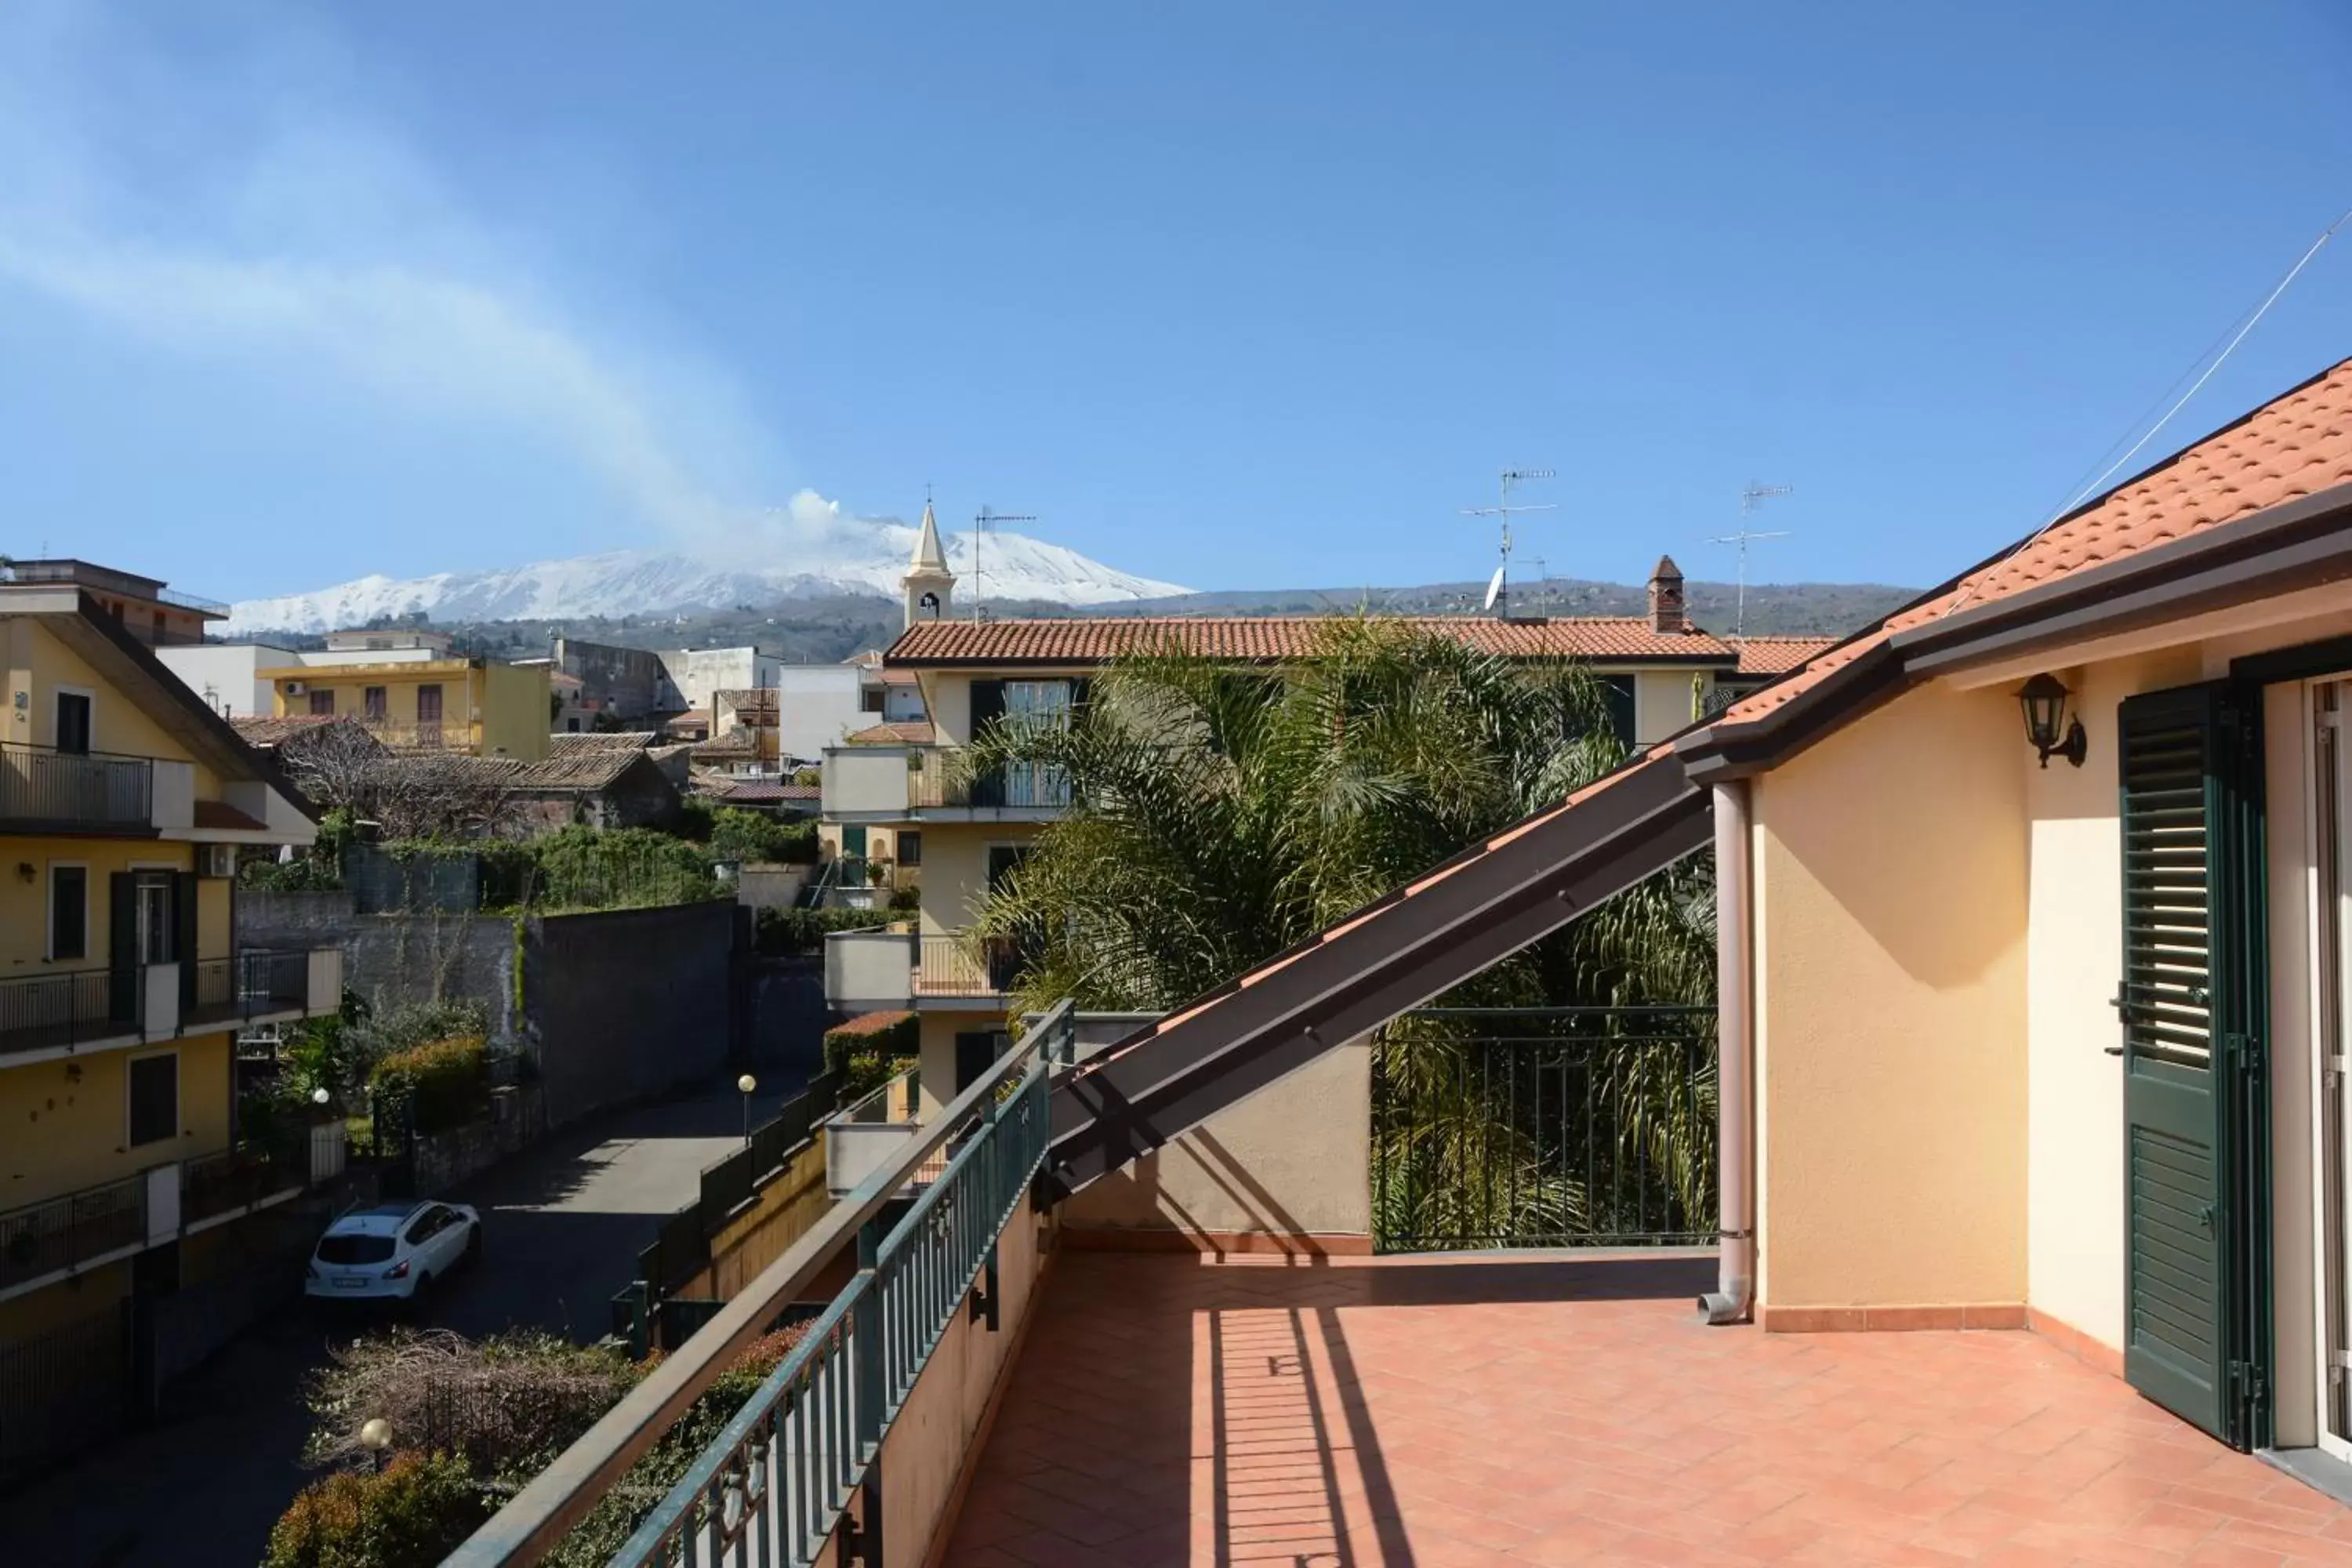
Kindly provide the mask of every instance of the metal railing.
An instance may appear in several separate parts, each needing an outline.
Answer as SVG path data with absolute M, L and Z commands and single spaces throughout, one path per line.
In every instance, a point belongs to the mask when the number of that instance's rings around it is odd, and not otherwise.
M 184 1022 L 196 1024 L 230 1022 L 304 1008 L 308 1005 L 310 952 L 306 950 L 247 950 L 230 957 L 196 961 L 194 1002 Z
M 0 1214 L 0 1289 L 83 1264 L 102 1255 L 142 1243 L 146 1237 L 146 1177 L 136 1175 Z
M 856 1238 L 858 1271 L 802 1340 L 632 1535 L 613 1563 L 806 1565 L 816 1561 L 867 1473 L 908 1390 L 976 1281 L 992 1289 L 995 1244 L 1023 1204 L 1047 1145 L 1049 1073 L 1067 1058 L 1071 1013 L 1066 1001 L 1045 1016 L 898 1154 L 842 1201 L 446 1561 L 444 1568 L 499 1568 L 539 1562 L 625 1476 L 754 1339 L 816 1279 L 837 1250 Z M 951 1152 L 944 1173 L 885 1237 L 886 1213 L 911 1173 L 938 1151 Z
M 923 767 L 908 770 L 908 800 L 909 806 L 1024 809 L 1060 809 L 1072 804 L 1071 782 L 1064 769 L 1045 763 L 1012 763 L 977 773 L 967 772 L 958 750 L 942 748 L 922 752 Z
M 1024 964 L 1018 944 L 1012 937 L 981 937 L 966 931 L 919 936 L 916 964 L 912 973 L 912 993 L 917 996 L 995 996 L 1008 994 L 1015 988 Z
M 152 759 L 64 751 L 15 742 L 0 742 L 0 821 L 15 824 L 47 824 L 80 827 L 146 827 L 152 825 Z
M 436 751 L 469 748 L 472 738 L 472 726 L 462 721 L 395 721 L 362 715 L 356 717 L 363 731 L 388 747 L 404 750 Z
M 1382 1251 L 1598 1245 L 1703 1245 L 1716 1240 L 1717 1159 L 1716 1012 L 1713 1007 L 1429 1008 L 1407 1015 L 1381 1029 L 1373 1050 L 1371 1161 L 1375 1241 Z
M 191 1225 L 256 1204 L 277 1194 L 301 1188 L 307 1184 L 309 1146 L 306 1138 L 298 1153 L 249 1149 L 230 1150 L 192 1160 L 182 1167 L 181 1218 L 184 1225 Z
M 0 981 L 0 1056 L 140 1033 L 142 1027 L 146 988 L 142 972 L 135 970 L 98 969 L 59 972 Z
M 159 589 L 156 596 L 160 602 L 172 606 L 226 617 L 232 612 L 228 604 L 168 587 Z

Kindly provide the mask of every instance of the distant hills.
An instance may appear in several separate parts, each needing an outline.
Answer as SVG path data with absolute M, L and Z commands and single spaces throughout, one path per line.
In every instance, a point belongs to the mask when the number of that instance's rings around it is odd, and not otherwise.
M 409 614 L 348 617 L 336 625 L 419 624 L 461 632 L 469 645 L 499 658 L 545 653 L 550 637 L 559 631 L 580 638 L 652 649 L 756 644 L 793 661 L 827 662 L 887 645 L 901 629 L 902 614 L 895 595 L 810 591 L 753 604 L 646 614 L 481 616 Z M 1030 616 L 1375 614 L 1457 615 L 1476 613 L 1486 584 L 1465 582 L 1392 588 L 1333 587 L 1213 592 L 1131 598 L 1079 607 L 1044 599 L 990 596 L 986 610 L 995 619 Z M 1842 635 L 1877 619 L 1916 595 L 1917 589 L 1868 584 L 1765 584 L 1747 588 L 1746 627 L 1755 633 Z M 1509 605 L 1515 616 L 1628 616 L 1646 613 L 1646 589 L 1643 586 L 1554 578 L 1549 583 L 1514 583 Z M 1709 630 L 1729 634 L 1738 616 L 1736 584 L 1691 581 L 1685 588 L 1691 618 Z M 970 611 L 959 582 L 957 612 Z

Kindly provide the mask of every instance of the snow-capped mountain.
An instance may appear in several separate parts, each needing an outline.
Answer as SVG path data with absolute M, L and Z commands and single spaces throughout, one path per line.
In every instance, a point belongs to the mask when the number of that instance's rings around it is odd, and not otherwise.
M 513 569 L 438 574 L 409 580 L 373 575 L 309 593 L 237 602 L 221 633 L 233 637 L 268 630 L 315 633 L 420 611 L 436 622 L 652 614 L 764 605 L 784 598 L 838 593 L 878 593 L 896 598 L 917 538 L 916 529 L 898 521 L 841 518 L 814 528 L 789 524 L 750 530 L 742 544 L 723 552 L 625 550 L 536 563 Z M 982 548 L 980 588 L 990 600 L 1036 599 L 1076 605 L 1181 595 L 1186 588 L 1118 571 L 1067 548 L 1020 534 L 990 531 Z M 971 535 L 960 530 L 945 540 L 960 606 L 975 593 Z

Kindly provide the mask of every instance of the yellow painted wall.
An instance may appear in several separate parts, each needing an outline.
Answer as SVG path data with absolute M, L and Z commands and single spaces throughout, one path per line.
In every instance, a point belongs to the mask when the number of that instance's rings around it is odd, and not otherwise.
M 127 1258 L 87 1271 L 38 1290 L 0 1301 L 0 1346 L 17 1343 L 68 1327 L 93 1315 L 116 1310 L 131 1292 L 132 1261 Z
M 199 762 L 130 698 L 106 681 L 88 663 L 34 619 L 20 616 L 0 619 L 7 658 L 10 702 L 6 738 L 14 742 L 41 746 L 55 744 L 56 693 L 62 688 L 74 688 L 92 694 L 91 748 L 96 752 L 192 762 L 196 799 L 220 799 L 220 780 L 214 771 Z
M 951 1101 L 957 1091 L 955 1037 L 958 1033 L 1008 1030 L 1007 1013 L 1003 1007 L 977 1005 L 967 1010 L 947 1011 L 933 1006 L 923 1009 L 919 1017 L 919 1116 L 927 1121 Z
M 0 1067 L 0 1210 L 14 1208 L 135 1174 L 155 1165 L 219 1152 L 229 1145 L 231 1049 L 229 1035 L 192 1036 L 164 1046 L 103 1050 L 71 1058 Z M 174 1049 L 180 1055 L 180 1136 L 128 1147 L 127 1061 Z
M 1007 823 L 958 824 L 926 823 L 923 826 L 919 930 L 929 935 L 968 929 L 985 896 L 990 846 L 1033 843 L 1038 832 L 1037 825 Z
M 0 837 L 0 980 L 25 978 L 47 973 L 106 968 L 110 961 L 110 875 L 138 868 L 190 870 L 194 861 L 192 846 L 178 842 L 87 837 Z M 87 939 L 84 957 L 50 963 L 47 959 L 50 867 L 74 863 L 89 868 Z M 198 882 L 198 956 L 221 956 L 228 952 L 228 880 L 205 880 Z M 22 875 L 26 865 L 33 868 L 31 880 Z
M 1964 694 L 1930 687 L 1909 694 L 1755 781 L 1761 1302 L 1768 1308 L 2023 1302 L 2027 1287 L 2026 992 L 2027 840 L 2016 705 L 2005 690 Z
M 547 756 L 551 724 L 551 679 L 547 668 L 488 663 L 478 674 L 481 683 L 483 754 L 540 762 Z
M 1637 744 L 1651 744 L 1687 726 L 1694 718 L 1694 671 L 1685 668 L 1633 671 L 1635 707 L 1635 738 Z M 1696 672 L 1700 691 L 1711 690 L 1714 683 L 1711 673 Z

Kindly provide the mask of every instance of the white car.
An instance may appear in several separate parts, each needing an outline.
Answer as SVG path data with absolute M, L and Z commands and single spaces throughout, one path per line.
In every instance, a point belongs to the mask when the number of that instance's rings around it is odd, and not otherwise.
M 320 1238 L 309 1263 L 305 1287 L 306 1296 L 318 1299 L 415 1300 L 427 1292 L 435 1280 L 446 1279 L 460 1264 L 480 1257 L 481 1226 L 478 1211 L 466 1205 L 425 1201 L 384 1205 L 353 1211 L 336 1219 Z

